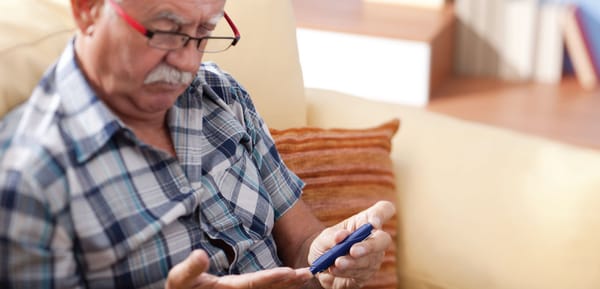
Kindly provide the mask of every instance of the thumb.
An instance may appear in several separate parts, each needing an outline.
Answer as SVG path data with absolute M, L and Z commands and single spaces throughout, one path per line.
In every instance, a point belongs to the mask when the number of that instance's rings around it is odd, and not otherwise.
M 310 246 L 309 250 L 308 259 L 310 265 L 319 257 L 340 242 L 346 238 L 351 232 L 345 229 L 336 227 L 335 226 L 324 229 L 312 242 Z
M 381 229 L 383 224 L 394 216 L 396 212 L 395 206 L 391 202 L 387 201 L 379 201 L 365 211 L 368 220 L 376 229 Z
M 191 288 L 198 281 L 198 277 L 208 269 L 209 265 L 209 256 L 202 250 L 195 250 L 183 261 L 175 266 L 169 271 L 166 288 L 168 289 Z

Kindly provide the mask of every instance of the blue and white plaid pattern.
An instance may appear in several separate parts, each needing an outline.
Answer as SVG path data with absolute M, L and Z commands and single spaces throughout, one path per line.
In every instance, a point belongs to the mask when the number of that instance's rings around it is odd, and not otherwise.
M 205 249 L 211 258 L 210 272 L 219 275 L 243 273 L 281 265 L 271 233 L 275 221 L 298 200 L 303 184 L 281 161 L 266 127 L 243 88 L 214 64 L 202 64 L 199 76 L 168 113 L 168 122 L 177 155 L 177 159 L 140 141 L 93 93 L 75 62 L 73 47 L 71 43 L 54 67 L 46 74 L 28 102 L 9 114 L 0 124 L 0 288 L 162 288 L 169 269 L 186 258 L 193 249 Z M 231 266 L 224 251 L 215 245 L 214 239 L 222 240 L 234 249 L 235 257 Z

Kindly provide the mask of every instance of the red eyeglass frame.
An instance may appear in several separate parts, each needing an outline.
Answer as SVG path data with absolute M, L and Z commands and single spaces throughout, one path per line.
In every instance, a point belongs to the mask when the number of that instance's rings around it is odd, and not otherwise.
M 108 0 L 111 5 L 120 16 L 133 28 L 148 38 L 153 38 L 154 32 L 144 27 L 144 26 L 129 15 L 122 9 L 122 7 L 113 0 Z M 230 46 L 235 46 L 239 41 L 241 37 L 239 30 L 235 24 L 225 11 L 224 13 L 224 17 L 231 29 L 234 34 L 234 38 Z M 82 2 L 86 4 L 87 0 L 84 0 Z M 193 37 L 189 36 L 192 39 L 198 39 Z

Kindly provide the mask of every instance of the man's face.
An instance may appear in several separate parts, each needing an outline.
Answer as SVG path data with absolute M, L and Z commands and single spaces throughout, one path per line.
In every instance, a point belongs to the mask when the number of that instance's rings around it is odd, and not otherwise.
M 94 24 L 92 33 L 84 35 L 84 40 L 78 55 L 84 64 L 84 70 L 93 87 L 102 99 L 119 114 L 136 115 L 152 114 L 166 111 L 191 83 L 201 62 L 202 53 L 197 50 L 195 41 L 190 42 L 186 47 L 169 51 L 153 48 L 148 45 L 148 38 L 133 28 L 115 12 L 111 5 L 106 0 L 104 10 Z M 222 17 L 225 0 L 125 0 L 118 4 L 122 10 L 150 31 L 158 30 L 184 33 L 194 37 L 200 37 L 210 35 L 218 20 Z

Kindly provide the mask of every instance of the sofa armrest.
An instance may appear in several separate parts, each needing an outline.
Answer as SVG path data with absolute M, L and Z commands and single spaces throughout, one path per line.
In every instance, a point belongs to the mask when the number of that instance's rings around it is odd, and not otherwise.
M 309 125 L 324 127 L 346 127 L 371 126 L 393 117 L 401 118 L 401 127 L 394 140 L 392 153 L 398 191 L 398 223 L 400 278 L 403 288 L 505 289 L 530 288 L 600 288 L 600 280 L 596 276 L 600 263 L 600 251 L 596 249 L 600 239 L 600 152 L 563 144 L 502 129 L 455 119 L 417 108 L 371 101 L 329 91 L 307 89 Z

